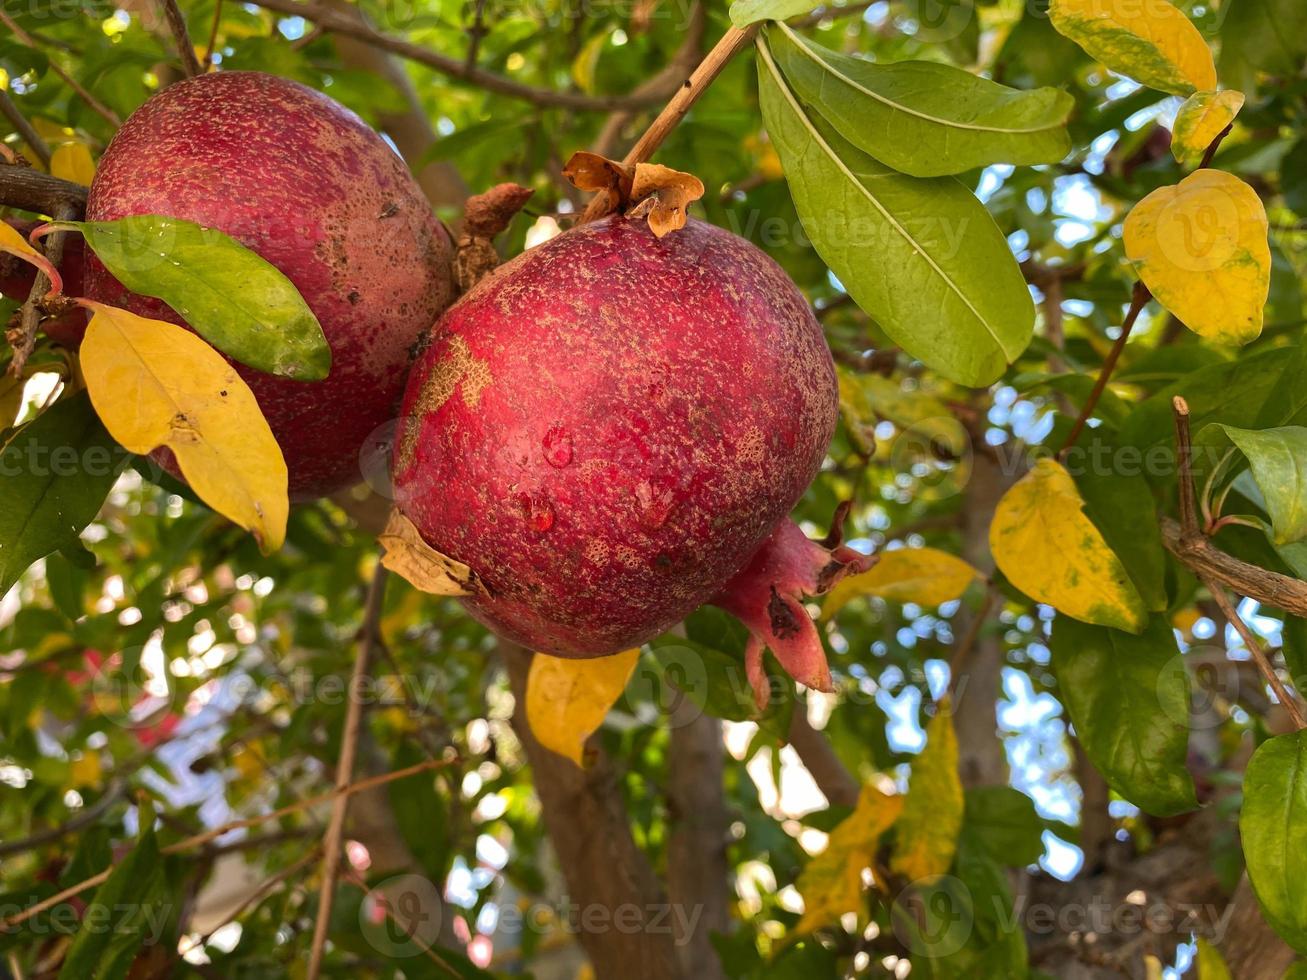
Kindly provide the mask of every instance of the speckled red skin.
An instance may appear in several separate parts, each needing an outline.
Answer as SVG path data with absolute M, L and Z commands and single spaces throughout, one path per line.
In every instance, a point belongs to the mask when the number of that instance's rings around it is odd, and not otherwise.
M 174 84 L 148 101 L 122 126 L 101 159 L 86 208 L 89 220 L 108 220 L 136 214 L 164 214 L 215 227 L 243 243 L 281 270 L 297 287 L 319 319 L 334 356 L 330 376 L 319 382 L 288 381 L 239 365 L 286 457 L 292 499 L 311 499 L 360 481 L 359 451 L 371 433 L 394 418 L 414 343 L 452 299 L 451 242 L 404 163 L 360 118 L 326 96 L 286 79 L 253 72 L 219 72 Z M 87 257 L 86 289 L 90 298 L 178 324 L 185 322 L 161 301 L 128 293 L 93 256 Z
M 36 267 L 9 254 L 0 253 L 0 294 L 10 299 L 22 302 L 28 298 L 36 275 Z M 66 296 L 83 295 L 85 250 L 83 241 L 79 235 L 72 234 L 66 237 L 60 270 Z M 43 322 L 42 328 L 51 338 L 68 347 L 76 349 L 80 344 L 87 323 L 85 310 L 74 308 L 61 315 Z M 6 219 L 6 223 L 18 230 L 26 239 L 41 222 L 21 219 Z
M 800 292 L 773 261 L 746 241 L 698 220 L 659 241 L 642 222 L 614 216 L 561 235 L 501 266 L 446 313 L 409 379 L 393 467 L 397 503 L 434 549 L 471 565 L 490 594 L 465 600 L 472 614 L 495 632 L 533 649 L 571 657 L 599 656 L 638 646 L 683 619 L 741 570 L 800 498 L 819 467 L 836 423 L 838 400 L 834 367 L 819 326 Z

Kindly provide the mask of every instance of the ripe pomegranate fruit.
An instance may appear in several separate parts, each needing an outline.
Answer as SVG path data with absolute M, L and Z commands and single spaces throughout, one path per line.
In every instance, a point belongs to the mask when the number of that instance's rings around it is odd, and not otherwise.
M 765 698 L 762 651 L 769 646 L 792 676 L 810 686 L 828 690 L 831 681 L 818 635 L 801 599 L 868 565 L 868 556 L 811 542 L 787 517 L 817 472 L 837 421 L 838 397 L 832 357 L 805 299 L 777 264 L 745 240 L 698 220 L 658 240 L 643 222 L 613 215 L 558 236 L 494 270 L 443 316 L 409 378 L 394 456 L 396 504 L 435 550 L 470 565 L 488 592 L 465 600 L 472 615 L 502 636 L 536 650 L 569 657 L 600 656 L 641 645 L 710 600 L 739 616 L 752 633 L 745 660 L 756 692 Z
M 286 458 L 292 499 L 310 499 L 360 481 L 359 451 L 371 434 L 394 416 L 414 342 L 452 299 L 451 242 L 402 160 L 356 115 L 324 95 L 289 80 L 254 72 L 218 72 L 174 84 L 152 98 L 128 119 L 104 153 L 88 197 L 87 218 L 107 221 L 137 214 L 165 214 L 219 229 L 261 255 L 294 283 L 319 319 L 334 358 L 329 377 L 313 383 L 281 378 L 238 365 L 239 373 L 250 386 Z M 86 288 L 89 298 L 182 325 L 184 321 L 161 301 L 128 293 L 93 255 L 87 255 Z

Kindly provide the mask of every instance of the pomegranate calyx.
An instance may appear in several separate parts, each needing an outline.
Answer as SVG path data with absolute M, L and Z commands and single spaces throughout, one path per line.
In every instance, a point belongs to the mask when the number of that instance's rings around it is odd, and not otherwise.
M 770 649 L 788 674 L 807 687 L 823 691 L 833 690 L 831 676 L 819 634 L 803 603 L 806 598 L 824 593 L 846 576 L 867 571 L 877 562 L 877 556 L 866 555 L 842 544 L 842 524 L 848 512 L 848 504 L 841 504 L 835 514 L 831 532 L 821 541 L 810 540 L 788 517 L 773 531 L 748 564 L 710 601 L 738 618 L 751 632 L 745 651 L 745 668 L 759 712 L 765 709 L 771 693 L 763 664 L 763 650 Z

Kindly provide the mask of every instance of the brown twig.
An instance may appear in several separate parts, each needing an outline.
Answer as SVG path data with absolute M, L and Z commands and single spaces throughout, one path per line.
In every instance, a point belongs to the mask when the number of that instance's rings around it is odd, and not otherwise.
M 465 60 L 465 70 L 471 71 L 476 68 L 481 41 L 487 32 L 484 22 L 484 12 L 486 0 L 476 0 L 472 25 L 468 27 L 469 41 L 468 48 Z
M 1058 453 L 1059 457 L 1065 454 L 1076 442 L 1092 414 L 1107 385 L 1141 311 L 1151 297 L 1151 293 L 1142 281 L 1136 281 L 1132 293 L 1131 303 L 1122 324 L 1121 332 L 1104 362 L 1094 386 Z
M 1226 125 L 1213 139 L 1206 149 L 1203 157 L 1200 163 L 1196 169 L 1200 170 L 1209 167 L 1221 143 L 1227 135 L 1231 132 L 1233 123 Z
M 337 787 L 330 791 L 257 816 L 232 821 L 161 848 L 163 854 L 181 853 L 206 844 L 230 832 L 250 828 L 272 820 L 277 820 L 295 813 L 344 796 L 352 796 L 370 789 L 422 772 L 452 764 L 456 759 L 426 760 L 402 769 L 357 781 L 343 788 Z M 115 867 L 111 865 L 103 871 L 42 900 L 26 909 L 0 920 L 0 932 L 7 931 L 40 913 L 103 883 Z
M 75 217 L 80 217 L 86 205 L 88 188 L 50 175 L 26 166 L 5 163 L 0 165 L 0 206 L 11 207 L 40 214 L 53 216 L 61 206 L 73 207 Z
M 43 314 L 41 303 L 50 291 L 52 284 L 50 277 L 44 271 L 38 270 L 28 297 L 21 309 L 18 327 L 7 334 L 14 352 L 8 371 L 15 377 L 21 377 L 27 361 L 35 346 L 37 333 Z M 44 243 L 44 255 L 57 270 L 61 264 L 68 231 L 56 230 L 48 235 Z M 72 220 L 78 212 L 78 207 L 68 203 L 61 203 L 52 216 L 59 221 Z
M 209 35 L 203 60 L 203 66 L 206 71 L 212 67 L 223 10 L 223 0 L 216 0 Z
M 164 14 L 181 57 L 182 67 L 186 77 L 191 78 L 203 73 L 204 69 L 196 55 L 184 17 L 179 8 L 176 0 L 160 0 Z
M 378 561 L 368 592 L 357 653 L 349 687 L 349 699 L 336 774 L 336 784 L 339 791 L 348 786 L 353 776 L 363 712 L 362 686 L 378 639 L 379 623 L 383 608 L 388 572 Z M 316 980 L 320 975 L 342 853 L 342 839 L 348 806 L 348 796 L 342 792 L 334 800 L 326 837 L 318 910 L 307 973 L 308 980 Z
M 471 83 L 488 91 L 524 100 L 535 105 L 591 111 L 610 111 L 626 108 L 640 108 L 658 103 L 667 97 L 667 92 L 634 94 L 627 96 L 593 96 L 582 93 L 539 88 L 515 81 L 474 66 L 470 67 L 463 60 L 445 56 L 403 39 L 377 31 L 365 23 L 328 8 L 315 0 L 250 0 L 257 6 L 291 16 L 301 17 L 331 32 L 353 37 L 371 45 L 424 65 L 447 76 Z
M 1204 584 L 1228 621 L 1240 635 L 1251 657 L 1262 675 L 1299 730 L 1307 728 L 1307 722 L 1297 698 L 1285 686 L 1276 672 L 1259 640 L 1243 620 L 1219 583 L 1204 580 Z
M 1307 723 L 1296 697 L 1289 692 L 1277 674 L 1259 640 L 1239 615 L 1220 582 L 1199 572 L 1199 577 L 1228 621 L 1241 636 L 1250 655 L 1264 679 L 1291 717 L 1298 729 L 1307 728 Z M 1195 491 L 1191 467 L 1192 443 L 1189 408 L 1184 398 L 1178 396 L 1173 399 L 1173 405 L 1179 485 L 1179 507 L 1182 535 L 1188 538 L 1205 537 L 1199 526 Z
M 49 68 L 59 77 L 94 111 L 115 127 L 121 126 L 121 119 L 110 109 L 98 100 L 58 64 L 54 59 L 50 59 Z M 38 50 L 39 46 L 34 38 L 23 29 L 4 9 L 0 7 L 0 20 L 20 43 L 33 50 Z
M 1307 617 L 1307 582 L 1244 562 L 1220 550 L 1202 533 L 1186 534 L 1175 520 L 1162 515 L 1159 522 L 1164 545 L 1183 564 L 1201 578 L 1219 582 L 1247 597 L 1300 617 Z
M 5 117 L 44 166 L 49 167 L 51 159 L 51 150 L 10 97 L 7 91 L 0 89 L 0 114 Z
M 629 168 L 649 159 L 734 56 L 751 43 L 760 26 L 755 24 L 743 29 L 730 28 L 680 87 L 645 132 L 623 158 L 622 163 Z M 612 191 L 602 191 L 593 197 L 577 224 L 595 220 L 609 213 L 618 201 Z
M 986 590 L 985 597 L 969 623 L 963 636 L 959 638 L 949 662 L 950 675 L 948 689 L 948 696 L 956 697 L 958 682 L 962 672 L 962 667 L 967 660 L 979 637 L 980 633 L 997 603 L 998 597 L 996 590 L 992 586 Z

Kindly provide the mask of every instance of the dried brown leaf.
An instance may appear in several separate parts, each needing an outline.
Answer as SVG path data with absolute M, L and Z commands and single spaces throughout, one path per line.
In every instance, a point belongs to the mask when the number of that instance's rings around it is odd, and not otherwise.
M 642 163 L 637 165 L 631 189 L 631 199 L 639 201 L 642 215 L 648 200 L 654 202 L 648 213 L 649 227 L 659 239 L 669 233 L 683 228 L 688 219 L 688 207 L 692 202 L 701 198 L 705 191 L 703 183 L 696 177 L 661 165 Z
M 468 566 L 433 549 L 423 540 L 416 526 L 397 510 L 393 510 L 378 540 L 385 549 L 381 561 L 386 568 L 402 577 L 419 590 L 435 595 L 456 596 L 484 594 L 485 590 L 478 577 Z
M 491 239 L 507 228 L 512 219 L 522 208 L 533 193 L 532 189 L 513 183 L 501 183 L 480 194 L 470 197 L 465 203 L 463 233 L 469 237 Z
M 563 175 L 581 191 L 592 192 L 613 191 L 623 204 L 630 200 L 634 171 L 621 163 L 587 151 L 578 151 L 572 155 L 563 170 Z

